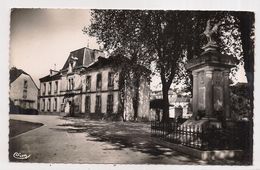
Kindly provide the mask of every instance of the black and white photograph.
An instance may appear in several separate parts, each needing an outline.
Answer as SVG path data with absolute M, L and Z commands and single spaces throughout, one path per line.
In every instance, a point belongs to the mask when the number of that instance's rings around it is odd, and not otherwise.
M 162 164 L 185 165 L 252 165 L 253 141 L 253 120 L 254 62 L 255 16 L 253 11 L 203 11 L 173 10 L 136 10 L 104 9 L 51 9 L 13 8 L 11 12 L 10 32 L 10 47 L 9 138 L 9 162 L 49 163 L 126 164 Z
M 174 168 L 216 169 L 220 168 L 247 169 L 257 168 L 259 132 L 257 128 L 259 123 L 257 100 L 257 67 L 258 63 L 257 32 L 259 9 L 253 6 L 257 2 L 249 0 L 247 5 L 241 0 L 232 8 L 225 4 L 208 5 L 193 8 L 191 4 L 180 3 L 174 7 L 172 3 L 160 5 L 154 2 L 140 1 L 139 7 L 132 5 L 121 5 L 115 2 L 109 5 L 82 2 L 82 6 L 75 2 L 63 6 L 59 3 L 51 2 L 44 3 L 40 0 L 37 6 L 34 2 L 26 3 L 15 1 L 4 4 L 3 13 L 6 13 L 0 32 L 7 40 L 1 45 L 1 79 L 0 88 L 4 93 L 0 103 L 3 116 L 1 121 L 0 162 L 5 159 L 3 168 L 12 169 L 38 169 L 75 168 L 110 168 L 125 169 L 139 166 L 143 169 L 157 168 L 170 169 Z M 2 34 L 2 28 L 9 31 Z

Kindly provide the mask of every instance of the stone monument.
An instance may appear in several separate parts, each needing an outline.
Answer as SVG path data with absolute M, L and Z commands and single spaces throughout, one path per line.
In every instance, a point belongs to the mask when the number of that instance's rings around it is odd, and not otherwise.
M 216 39 L 218 28 L 221 23 L 218 23 L 211 27 L 209 19 L 205 30 L 202 34 L 202 36 L 206 36 L 208 42 L 202 47 L 203 51 L 200 56 L 191 60 L 187 63 L 186 68 L 191 71 L 193 76 L 193 93 L 192 102 L 193 114 L 192 119 L 196 121 L 205 120 L 199 124 L 208 123 L 219 128 L 225 126 L 225 122 L 231 118 L 230 111 L 230 102 L 229 81 L 229 77 L 230 69 L 236 66 L 237 62 L 237 59 L 230 55 L 221 54 L 219 50 L 218 45 Z M 190 122 L 188 120 L 187 124 Z

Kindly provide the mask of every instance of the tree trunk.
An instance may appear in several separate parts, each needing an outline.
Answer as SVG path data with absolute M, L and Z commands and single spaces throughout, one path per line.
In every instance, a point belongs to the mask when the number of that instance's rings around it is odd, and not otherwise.
M 125 115 L 124 111 L 125 97 L 125 79 L 124 79 L 125 77 L 123 73 L 121 72 L 119 75 L 119 103 L 118 112 L 122 118 L 123 121 L 126 121 L 125 117 L 124 113 Z
M 169 100 L 168 96 L 169 86 L 163 84 L 162 88 L 163 98 L 163 110 L 162 121 L 164 122 L 168 122 L 169 120 Z
M 250 105 L 251 110 L 249 116 L 249 151 L 247 151 L 248 155 L 247 154 L 247 158 L 249 158 L 249 161 L 252 162 L 253 146 L 253 112 L 254 104 L 253 106 L 254 97 L 253 93 L 254 89 L 254 40 L 250 37 L 252 30 L 254 26 L 253 25 L 255 21 L 254 17 L 254 13 L 248 12 L 250 13 L 237 13 L 233 14 L 239 19 L 239 29 L 241 33 L 241 39 L 243 52 L 244 66 L 245 71 L 249 89 Z
M 136 122 L 138 115 L 139 99 L 139 92 L 140 80 L 139 76 L 135 73 L 134 74 L 134 90 L 133 103 L 134 115 L 134 119 Z

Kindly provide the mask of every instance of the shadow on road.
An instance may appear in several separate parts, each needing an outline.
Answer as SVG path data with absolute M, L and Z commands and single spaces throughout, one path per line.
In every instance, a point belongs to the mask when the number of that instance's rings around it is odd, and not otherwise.
M 171 149 L 155 143 L 150 135 L 150 124 L 146 123 L 132 122 L 119 122 L 97 121 L 86 120 L 84 121 L 80 120 L 71 118 L 64 118 L 70 120 L 74 123 L 69 123 L 57 125 L 59 127 L 52 130 L 66 131 L 69 133 L 85 133 L 92 138 L 87 138 L 87 140 L 99 142 L 103 142 L 108 143 L 114 147 L 105 148 L 104 150 L 122 150 L 126 148 L 130 149 L 134 151 L 148 154 L 154 157 L 154 159 L 158 159 L 167 157 L 169 158 L 173 157 L 179 160 L 185 164 L 185 162 L 190 163 L 199 164 L 203 164 L 204 162 L 198 159 L 178 152 Z

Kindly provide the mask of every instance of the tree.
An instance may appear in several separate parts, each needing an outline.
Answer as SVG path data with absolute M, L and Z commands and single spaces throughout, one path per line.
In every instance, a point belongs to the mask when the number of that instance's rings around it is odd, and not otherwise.
M 120 55 L 129 58 L 129 62 L 124 62 L 122 68 L 120 75 L 120 86 L 124 86 L 125 84 L 132 85 L 133 94 L 133 98 L 134 120 L 136 120 L 138 115 L 139 97 L 140 78 L 145 75 L 146 76 L 147 72 L 144 67 L 150 68 L 149 67 L 150 58 L 148 58 L 148 51 L 143 44 L 141 40 L 140 34 L 141 24 L 140 16 L 142 15 L 142 11 L 134 12 L 136 11 L 116 10 L 92 10 L 91 14 L 92 18 L 90 27 L 82 30 L 92 36 L 95 36 L 99 42 L 104 44 L 104 48 L 108 51 L 112 51 L 112 55 Z M 120 101 L 124 101 L 123 98 L 125 97 L 124 90 L 121 91 L 122 100 Z
M 179 11 L 151 11 L 129 10 L 92 10 L 92 21 L 88 30 L 84 30 L 92 36 L 96 36 L 100 43 L 101 41 L 107 50 L 112 50 L 123 54 L 129 56 L 134 65 L 141 63 L 150 64 L 151 60 L 156 60 L 156 67 L 160 74 L 162 84 L 163 98 L 164 103 L 163 110 L 163 121 L 169 121 L 169 108 L 168 91 L 173 81 L 178 81 L 177 75 L 178 75 L 180 68 L 178 67 L 184 56 L 184 51 L 185 33 L 187 32 L 185 24 L 188 24 L 189 20 L 187 13 Z M 134 86 L 138 87 L 138 82 L 136 82 Z M 138 77 L 139 74 L 133 74 Z

